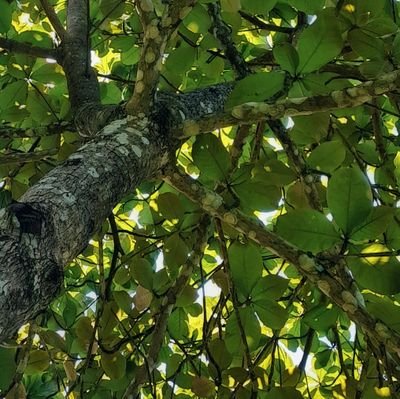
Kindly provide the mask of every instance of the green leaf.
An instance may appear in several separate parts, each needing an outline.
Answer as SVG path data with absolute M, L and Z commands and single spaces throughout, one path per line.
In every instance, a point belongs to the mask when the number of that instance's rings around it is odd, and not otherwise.
M 162 215 L 168 219 L 181 219 L 184 215 L 184 211 L 183 207 L 179 198 L 176 194 L 170 192 L 166 192 L 159 195 L 156 200 L 158 207 L 159 211 Z
M 279 187 L 285 186 L 295 181 L 297 177 L 293 170 L 291 169 L 282 162 L 277 160 L 269 160 L 271 161 L 263 162 L 262 169 L 256 168 L 254 172 L 255 180 L 259 181 L 267 185 L 275 185 Z
M 281 198 L 281 194 L 280 189 L 272 184 L 279 183 L 279 179 L 285 180 L 291 180 L 292 173 L 284 164 L 278 163 L 272 161 L 270 166 L 266 167 L 275 169 L 271 173 L 265 172 L 264 168 L 254 169 L 254 175 L 252 178 L 253 168 L 249 165 L 245 165 L 235 171 L 232 177 L 230 185 L 240 201 L 241 207 L 252 212 L 253 210 L 264 211 L 271 211 L 276 209 Z
M 366 59 L 380 59 L 384 58 L 385 53 L 384 46 L 384 42 L 380 39 L 372 36 L 366 33 L 361 29 L 354 29 L 349 32 L 348 37 L 348 41 L 352 48 L 357 54 Z
M 393 217 L 394 209 L 389 207 L 383 206 L 378 207 L 374 207 L 372 211 L 366 219 L 352 231 L 351 236 L 350 235 L 351 240 L 358 241 L 374 239 L 385 232 L 389 224 Z
M 297 52 L 295 48 L 289 43 L 281 43 L 274 47 L 273 52 L 274 57 L 276 61 L 280 65 L 282 69 L 290 73 L 290 75 L 294 76 L 297 68 L 299 64 L 299 57 Z
M 101 365 L 104 371 L 110 379 L 118 379 L 122 378 L 125 374 L 126 370 L 126 358 L 119 352 L 112 353 L 102 353 L 101 358 Z
M 180 238 L 179 234 L 174 234 L 166 239 L 164 245 L 164 259 L 167 266 L 170 272 L 176 272 L 179 267 L 183 265 L 186 261 L 188 256 L 188 248 L 185 242 Z
M 228 152 L 215 135 L 211 134 L 206 134 L 197 136 L 192 151 L 193 161 L 200 171 L 200 175 L 204 180 L 213 182 L 223 180 L 226 178 L 230 165 L 230 158 Z
M 391 220 L 388 226 L 386 233 L 386 243 L 389 247 L 395 249 L 393 250 L 398 250 L 400 247 L 400 212 L 396 212 L 396 217 Z
M 329 141 L 321 144 L 313 150 L 307 159 L 307 163 L 311 168 L 328 173 L 332 172 L 342 164 L 346 156 L 346 150 L 342 143 L 338 141 Z
M 0 11 L 1 9 L 0 16 L 0 33 L 7 33 L 11 27 L 12 19 L 12 9 L 11 5 L 8 1 L 4 0 L 0 0 Z
M 298 210 L 295 210 L 279 217 L 276 226 L 277 232 L 285 239 L 297 246 L 302 250 L 317 253 L 332 247 L 340 241 L 340 235 L 335 229 L 331 222 L 322 214 L 313 210 L 302 209 Z
M 199 33 L 206 34 L 211 26 L 211 20 L 209 15 L 206 9 L 201 4 L 197 3 L 192 9 L 190 13 L 184 18 L 183 23 L 189 31 L 195 33 Z
M 387 17 L 377 18 L 372 20 L 365 25 L 362 26 L 362 30 L 366 33 L 373 36 L 380 37 L 394 34 L 399 30 L 398 26 L 394 23 L 392 19 Z
M 298 144 L 311 144 L 317 142 L 327 133 L 330 121 L 330 115 L 327 113 L 318 113 L 313 115 L 307 116 L 298 116 L 293 118 L 294 124 L 290 134 L 293 140 Z
M 4 89 L 0 90 L 0 110 L 4 110 L 14 105 L 19 104 L 25 104 L 28 91 L 27 88 L 27 84 L 24 80 L 20 80 L 7 85 Z
M 250 75 L 238 82 L 235 86 L 226 103 L 225 108 L 227 109 L 248 102 L 262 102 L 276 94 L 284 87 L 284 74 L 280 72 L 272 72 L 261 72 Z
M 259 346 L 261 335 L 261 327 L 252 307 L 247 307 L 238 309 L 240 319 L 248 347 L 252 351 L 258 348 Z M 241 353 L 244 347 L 239 326 L 235 312 L 232 312 L 227 322 L 225 340 L 226 346 L 229 352 L 233 354 Z
M 148 260 L 144 258 L 135 257 L 129 262 L 130 266 L 130 273 L 137 282 L 142 286 L 147 289 L 151 290 L 153 286 L 154 270 L 153 272 L 152 266 Z
M 254 300 L 259 299 L 267 298 L 273 300 L 280 298 L 286 290 L 289 284 L 289 280 L 279 276 L 275 275 L 267 275 L 258 280 L 255 286 L 252 291 L 251 295 Z
M 233 359 L 232 355 L 231 354 L 228 350 L 224 341 L 224 340 L 218 338 L 211 341 L 208 346 L 213 359 L 217 364 L 221 370 L 227 369 L 230 365 Z
M 372 210 L 372 194 L 368 180 L 362 172 L 357 168 L 349 168 L 345 167 L 338 170 L 332 175 L 329 181 L 327 192 L 327 199 L 329 208 L 337 225 L 342 229 L 344 233 L 349 234 L 354 228 L 362 223 L 369 215 Z
M 240 10 L 241 8 L 241 0 L 221 0 L 221 7 L 224 12 L 227 12 L 234 13 Z
M 277 0 L 241 0 L 242 8 L 250 13 L 259 14 L 264 14 L 264 15 L 274 8 L 274 7 L 277 2 Z
M 50 360 L 49 355 L 47 351 L 41 350 L 34 350 L 30 352 L 27 366 L 25 370 L 25 374 L 30 375 L 36 374 L 38 373 L 42 373 L 46 370 L 47 370 L 50 365 Z
M 289 387 L 272 387 L 269 391 L 264 397 L 266 399 L 303 399 L 303 395 L 297 390 L 295 388 Z
M 14 376 L 16 369 L 15 357 L 16 351 L 14 348 L 6 348 L 0 347 L 0 369 L 2 370 L 0 374 L 0 392 L 2 392 L 8 388 Z
M 188 318 L 186 312 L 181 308 L 176 308 L 172 313 L 168 319 L 168 330 L 171 335 L 174 339 L 183 340 L 188 339 L 189 332 L 188 323 Z
M 303 74 L 309 73 L 315 71 L 336 57 L 341 52 L 343 45 L 343 41 L 337 20 L 328 15 L 322 14 L 317 19 L 312 25 L 304 30 L 300 35 L 298 40 L 297 49 L 299 56 L 299 65 L 296 72 Z
M 382 321 L 398 333 L 400 333 L 400 307 L 394 304 L 389 298 L 385 297 L 379 297 L 369 293 L 363 295 L 365 300 L 368 311 L 372 313 L 372 315 L 376 317 L 376 319 Z
M 259 298 L 257 299 L 252 299 L 252 306 L 253 308 L 264 325 L 272 329 L 281 329 L 285 324 L 288 319 L 289 315 L 286 309 L 282 306 L 276 302 L 272 300 L 264 298 Z
M 347 259 L 347 263 L 356 281 L 360 286 L 384 295 L 392 295 L 400 293 L 400 263 L 395 257 L 383 256 L 378 253 L 390 251 L 386 247 L 380 244 L 374 243 L 362 250 L 361 254 L 367 255 L 368 254 L 373 256 L 365 257 L 357 257 L 357 254 L 351 254 Z M 374 256 L 372 255 L 376 252 L 378 255 Z
M 294 8 L 307 14 L 314 14 L 321 10 L 325 4 L 325 0 L 289 0 L 289 2 Z
M 338 308 L 320 304 L 320 305 L 315 306 L 308 311 L 307 311 L 302 320 L 306 324 L 310 327 L 317 331 L 326 333 L 331 327 L 335 326 L 339 313 Z
M 248 297 L 256 284 L 262 273 L 262 260 L 259 248 L 252 244 L 243 245 L 238 242 L 234 242 L 228 249 L 229 261 L 233 280 L 237 289 L 244 297 Z

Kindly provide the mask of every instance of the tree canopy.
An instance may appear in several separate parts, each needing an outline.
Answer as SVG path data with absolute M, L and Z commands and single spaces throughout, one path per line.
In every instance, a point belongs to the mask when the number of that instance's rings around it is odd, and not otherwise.
M 397 396 L 400 389 L 400 188 L 399 122 L 400 108 L 400 42 L 398 1 L 389 0 L 0 0 L 0 397 L 13 398 L 215 398 L 264 399 L 337 398 L 372 399 Z

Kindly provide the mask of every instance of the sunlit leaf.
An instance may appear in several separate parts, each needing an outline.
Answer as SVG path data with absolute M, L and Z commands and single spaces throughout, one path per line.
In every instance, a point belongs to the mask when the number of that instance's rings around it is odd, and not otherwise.
M 341 168 L 333 174 L 329 181 L 327 195 L 328 204 L 335 221 L 342 230 L 348 234 L 357 226 L 361 224 L 368 216 L 372 210 L 372 195 L 369 183 L 364 174 L 358 168 Z

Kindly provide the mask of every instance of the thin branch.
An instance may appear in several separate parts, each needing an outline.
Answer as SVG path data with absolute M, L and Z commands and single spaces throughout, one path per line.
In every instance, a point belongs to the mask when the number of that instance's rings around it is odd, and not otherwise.
M 76 129 L 72 124 L 68 123 L 63 123 L 61 124 L 55 124 L 33 128 L 26 129 L 13 127 L 5 125 L 0 125 L 0 137 L 3 138 L 29 138 L 42 137 L 60 134 L 67 132 L 74 132 Z
M 250 74 L 250 69 L 240 53 L 237 49 L 233 41 L 231 36 L 232 30 L 225 22 L 222 18 L 221 13 L 221 7 L 219 1 L 208 4 L 208 11 L 213 23 L 212 30 L 214 35 L 219 41 L 222 45 L 226 56 L 233 68 L 236 72 L 239 79 L 243 78 Z
M 132 116 L 135 115 L 142 118 L 142 114 L 147 115 L 152 107 L 156 90 L 160 77 L 160 73 L 164 53 L 169 37 L 176 29 L 180 22 L 191 10 L 196 0 L 171 0 L 165 7 L 162 17 L 160 19 L 156 14 L 151 0 L 139 0 L 135 2 L 144 32 L 144 41 L 138 66 L 136 78 L 136 83 L 134 87 L 134 92 L 126 107 L 127 113 Z
M 159 355 L 165 335 L 167 329 L 168 319 L 175 306 L 176 301 L 182 291 L 186 286 L 192 274 L 193 270 L 201 261 L 207 240 L 207 228 L 209 224 L 209 217 L 205 214 L 200 221 L 199 226 L 196 232 L 195 246 L 189 256 L 187 261 L 182 267 L 179 275 L 174 285 L 168 290 L 160 307 L 151 339 L 149 348 L 146 354 L 146 363 L 139 367 L 134 377 L 128 386 L 123 396 L 124 399 L 132 398 L 136 398 L 139 391 L 142 386 L 146 381 L 147 377 L 153 372 L 157 365 Z
M 58 153 L 58 148 L 34 152 L 32 153 L 18 153 L 4 154 L 0 154 L 0 165 L 5 165 L 19 163 L 34 162 L 41 161 Z
M 223 261 L 224 269 L 226 270 L 228 277 L 230 295 L 233 303 L 234 312 L 238 326 L 243 347 L 244 347 L 245 359 L 247 364 L 248 372 L 250 379 L 252 383 L 252 392 L 257 392 L 257 378 L 254 372 L 254 366 L 242 319 L 240 313 L 240 309 L 241 305 L 238 300 L 237 293 L 233 281 L 232 271 L 230 265 L 226 241 L 220 220 L 216 218 L 215 222 L 216 230 L 221 250 Z
M 202 207 L 212 216 L 221 220 L 250 239 L 289 262 L 324 294 L 347 314 L 349 318 L 362 328 L 367 335 L 371 337 L 371 343 L 378 350 L 380 345 L 384 345 L 391 354 L 391 360 L 396 364 L 400 363 L 399 355 L 400 351 L 400 334 L 393 330 L 381 321 L 377 322 L 373 316 L 366 309 L 363 298 L 353 283 L 352 275 L 347 275 L 347 281 L 338 281 L 338 277 L 332 276 L 329 272 L 335 265 L 342 261 L 336 256 L 326 257 L 316 256 L 306 253 L 289 243 L 273 232 L 266 229 L 261 223 L 244 215 L 238 210 L 226 208 L 222 199 L 219 195 L 205 187 L 195 180 L 175 169 L 168 172 L 164 180 Z M 344 275 L 339 277 L 344 280 Z
M 239 10 L 239 14 L 246 20 L 250 22 L 254 25 L 261 29 L 269 31 L 284 33 L 290 34 L 294 32 L 294 28 L 288 27 L 284 27 L 267 23 L 257 17 L 247 13 L 241 10 Z
M 372 124 L 373 128 L 376 148 L 377 148 L 381 162 L 385 162 L 387 155 L 385 147 L 385 143 L 383 137 L 383 128 L 379 110 L 378 109 L 376 99 L 373 99 L 372 103 L 375 107 L 372 108 L 371 113 Z
M 57 15 L 55 12 L 54 8 L 49 4 L 47 0 L 40 0 L 40 2 L 52 26 L 58 35 L 61 41 L 63 40 L 66 32 Z
M 7 51 L 11 53 L 18 53 L 27 55 L 39 58 L 46 58 L 56 60 L 58 59 L 58 51 L 54 49 L 43 48 L 27 43 L 22 43 L 12 39 L 7 39 L 0 36 L 0 47 Z

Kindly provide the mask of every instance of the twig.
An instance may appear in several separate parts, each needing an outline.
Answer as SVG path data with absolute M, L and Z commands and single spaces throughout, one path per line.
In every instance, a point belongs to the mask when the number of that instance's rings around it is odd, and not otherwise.
M 54 29 L 58 35 L 61 41 L 63 40 L 66 32 L 59 19 L 53 7 L 49 4 L 47 0 L 40 0 L 40 2 L 46 14 L 46 15 Z
M 248 371 L 249 376 L 252 383 L 252 392 L 257 392 L 257 378 L 254 372 L 254 366 L 249 347 L 246 336 L 246 334 L 242 320 L 239 310 L 241 306 L 238 300 L 237 293 L 233 281 L 232 273 L 229 262 L 227 246 L 220 219 L 216 219 L 215 224 L 222 255 L 224 267 L 226 271 L 228 276 L 229 286 L 230 295 L 233 303 L 234 312 L 239 329 L 242 344 L 244 347 L 245 357 L 247 365 Z
M 221 197 L 195 180 L 175 169 L 168 172 L 164 179 L 170 184 L 204 209 L 212 216 L 221 220 L 250 239 L 289 262 L 324 294 L 347 314 L 349 318 L 362 328 L 367 335 L 371 337 L 372 344 L 378 351 L 380 345 L 384 345 L 391 354 L 392 359 L 395 363 L 399 361 L 398 354 L 400 350 L 400 334 L 392 330 L 384 322 L 379 322 L 378 328 L 376 328 L 377 323 L 375 319 L 366 309 L 362 298 L 354 285 L 351 275 L 346 276 L 340 275 L 341 281 L 327 273 L 342 260 L 334 256 L 322 258 L 305 253 L 286 241 L 276 234 L 264 228 L 262 224 L 247 217 L 237 210 L 226 208 Z M 387 331 L 385 334 L 379 331 Z
M 32 56 L 39 58 L 46 58 L 56 60 L 58 59 L 58 51 L 54 49 L 49 49 L 36 46 L 32 45 L 28 43 L 22 43 L 15 40 L 0 37 L 0 47 L 6 50 L 11 53 L 19 53 Z
M 175 283 L 167 292 L 161 305 L 152 335 L 150 346 L 146 355 L 146 364 L 139 366 L 134 377 L 128 386 L 123 396 L 124 399 L 132 398 L 136 398 L 140 388 L 146 381 L 147 376 L 153 372 L 157 365 L 158 358 L 166 332 L 168 319 L 175 305 L 176 300 L 189 281 L 193 270 L 199 263 L 203 255 L 205 245 L 207 241 L 207 227 L 209 223 L 209 218 L 206 214 L 200 221 L 196 240 L 194 240 L 195 245 L 185 265 L 182 266 L 181 271 Z
M 53 148 L 53 149 L 38 151 L 31 153 L 20 153 L 0 154 L 0 165 L 6 165 L 15 163 L 19 163 L 34 162 L 41 161 L 46 158 L 53 156 L 58 153 L 58 148 Z
M 256 26 L 261 29 L 276 32 L 292 34 L 294 30 L 294 28 L 288 27 L 284 27 L 267 23 L 257 17 L 247 13 L 241 10 L 239 10 L 239 14 L 246 20 L 250 22 Z
M 250 69 L 237 49 L 231 37 L 232 29 L 223 21 L 221 14 L 221 7 L 219 1 L 208 4 L 208 11 L 213 23 L 212 30 L 215 37 L 219 40 L 223 47 L 225 54 L 226 58 L 227 58 L 240 79 L 250 74 Z

